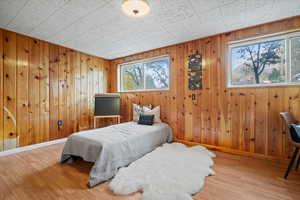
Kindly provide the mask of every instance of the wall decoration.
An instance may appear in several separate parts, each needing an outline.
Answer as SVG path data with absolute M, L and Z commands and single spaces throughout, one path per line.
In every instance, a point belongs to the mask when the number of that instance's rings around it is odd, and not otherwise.
M 200 71 L 198 72 L 190 72 L 188 73 L 189 77 L 189 90 L 201 90 L 202 88 L 202 80 L 201 82 L 202 78 L 201 79 L 202 72 Z
M 198 54 L 196 54 L 189 56 L 188 65 L 188 72 L 189 90 L 201 90 L 202 88 L 202 55 L 197 53 Z
M 188 66 L 190 71 L 201 71 L 202 69 L 202 55 L 200 54 L 195 54 L 190 56 L 189 57 L 189 64 Z

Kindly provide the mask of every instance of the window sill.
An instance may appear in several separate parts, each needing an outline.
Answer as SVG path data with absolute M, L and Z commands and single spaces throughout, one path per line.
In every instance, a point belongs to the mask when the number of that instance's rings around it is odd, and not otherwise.
M 272 84 L 256 85 L 238 85 L 240 86 L 236 85 L 238 86 L 234 85 L 227 85 L 227 88 L 229 89 L 233 89 L 237 88 L 235 89 L 244 88 L 267 88 L 282 87 L 291 87 L 300 86 L 300 83 L 292 83 L 294 84 L 290 83 L 292 84 Z
M 153 92 L 157 92 L 155 93 L 160 92 L 168 92 L 172 91 L 168 88 L 169 89 L 157 90 L 139 90 L 125 91 L 118 91 L 118 93 L 148 93 L 151 92 L 149 93 Z

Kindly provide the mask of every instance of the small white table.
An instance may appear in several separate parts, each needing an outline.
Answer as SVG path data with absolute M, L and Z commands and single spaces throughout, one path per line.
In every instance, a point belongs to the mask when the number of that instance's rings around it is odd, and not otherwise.
M 94 128 L 96 128 L 97 124 L 97 119 L 112 118 L 117 118 L 117 124 L 121 123 L 120 122 L 120 120 L 121 116 L 119 115 L 105 115 L 101 116 L 94 116 Z

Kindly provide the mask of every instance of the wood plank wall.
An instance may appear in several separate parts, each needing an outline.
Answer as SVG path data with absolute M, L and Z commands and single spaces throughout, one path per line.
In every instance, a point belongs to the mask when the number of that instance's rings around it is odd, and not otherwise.
M 183 142 L 201 143 L 216 148 L 225 150 L 229 152 L 271 158 L 282 158 L 286 157 L 290 151 L 285 130 L 279 116 L 279 112 L 284 111 L 291 111 L 299 121 L 300 119 L 300 86 L 267 87 L 245 88 L 226 88 L 226 68 L 227 42 L 236 40 L 300 28 L 300 17 L 292 18 L 244 29 L 192 41 L 159 49 L 153 50 L 122 58 L 111 61 L 111 92 L 117 92 L 117 64 L 167 54 L 171 56 L 171 90 L 163 92 L 145 92 L 121 93 L 122 102 L 121 105 L 122 121 L 128 121 L 132 119 L 132 103 L 149 104 L 160 105 L 162 120 L 170 124 L 173 129 L 175 137 Z M 189 91 L 187 86 L 188 82 L 187 73 L 187 57 L 197 52 L 203 54 L 204 60 L 203 90 L 199 91 Z M 196 100 L 192 100 L 191 96 L 192 92 L 196 94 Z
M 36 39 L 25 36 L 12 32 L 0 29 L 0 128 L 0 151 L 18 147 L 42 142 L 65 137 L 76 131 L 92 128 L 93 124 L 93 118 L 94 94 L 98 93 L 107 92 L 108 83 L 109 61 Z M 57 121 L 62 119 L 62 126 L 58 128 Z

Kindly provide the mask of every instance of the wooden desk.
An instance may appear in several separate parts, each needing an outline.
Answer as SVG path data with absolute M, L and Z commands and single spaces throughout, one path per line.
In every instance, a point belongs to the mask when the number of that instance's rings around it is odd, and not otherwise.
M 104 116 L 94 116 L 94 128 L 96 128 L 97 124 L 97 119 L 112 118 L 117 118 L 117 122 L 119 125 L 121 116 L 119 115 L 106 115 Z

